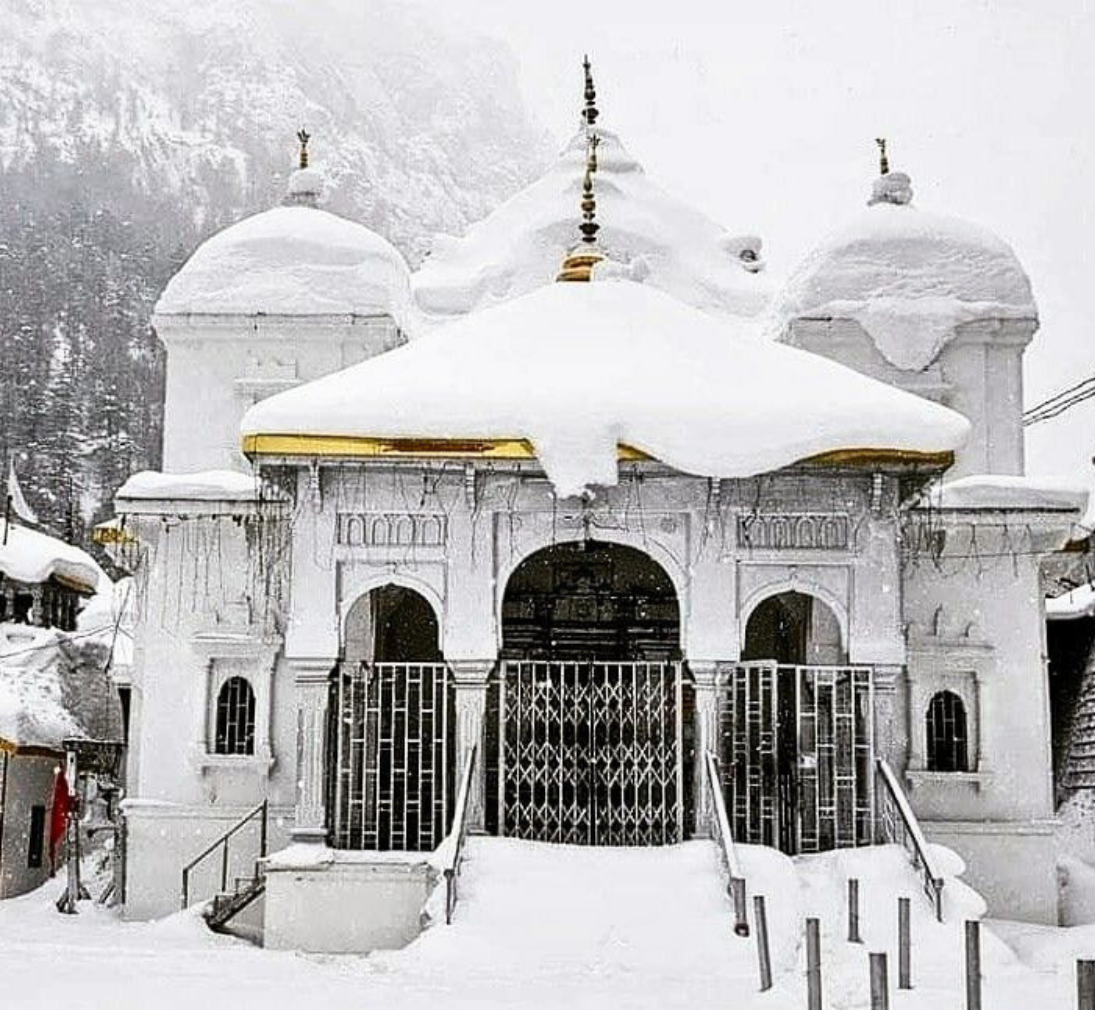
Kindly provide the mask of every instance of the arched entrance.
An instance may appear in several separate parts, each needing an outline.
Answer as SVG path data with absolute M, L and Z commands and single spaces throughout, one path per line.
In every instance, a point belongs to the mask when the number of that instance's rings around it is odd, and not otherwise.
M 680 839 L 686 814 L 684 711 L 687 703 L 681 674 L 679 606 L 672 580 L 656 562 L 638 549 L 613 543 L 584 541 L 554 545 L 528 556 L 509 577 L 502 602 L 502 648 L 495 734 L 498 762 L 488 800 L 497 804 L 494 820 L 500 833 L 524 838 L 578 844 L 627 845 L 660 844 Z
M 764 598 L 750 611 L 745 630 L 742 660 L 730 679 L 723 723 L 723 754 L 736 838 L 779 847 L 786 852 L 811 852 L 873 841 L 873 733 L 871 669 L 849 666 L 839 618 L 826 602 L 811 594 L 788 590 Z
M 332 685 L 329 734 L 331 767 L 328 782 L 331 844 L 350 849 L 432 851 L 447 833 L 454 793 L 453 691 L 447 667 L 441 659 L 438 619 L 428 600 L 412 589 L 388 583 L 359 596 L 348 612 L 344 621 L 343 654 Z

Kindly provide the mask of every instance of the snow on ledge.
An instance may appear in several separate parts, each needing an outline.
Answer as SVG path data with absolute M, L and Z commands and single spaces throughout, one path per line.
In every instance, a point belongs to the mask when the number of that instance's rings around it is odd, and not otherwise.
M 142 471 L 130 477 L 116 493 L 117 500 L 155 501 L 255 502 L 281 496 L 273 488 L 260 482 L 255 476 L 229 470 L 210 470 L 190 473 L 170 473 L 155 471 Z
M 0 574 L 14 581 L 31 584 L 43 583 L 53 577 L 69 581 L 93 593 L 107 576 L 91 556 L 81 549 L 49 535 L 12 522 L 7 532 L 6 542 L 0 546 Z M 5 519 L 0 518 L 0 544 L 4 538 Z
M 1073 620 L 1095 616 L 1095 584 L 1088 583 L 1063 594 L 1046 600 L 1045 607 L 1047 620 Z
M 740 477 L 771 471 L 822 453 L 845 449 L 934 453 L 954 451 L 965 441 L 970 425 L 961 415 L 806 351 L 755 339 L 755 323 L 711 316 L 645 284 L 620 280 L 553 285 L 460 319 L 391 352 L 263 400 L 246 411 L 240 430 L 247 435 L 312 435 L 379 438 L 528 439 L 560 498 L 617 483 L 617 445 L 628 445 L 684 473 L 714 477 Z
M 1074 481 L 1041 477 L 981 474 L 968 476 L 934 485 L 928 493 L 927 500 L 932 507 L 951 510 L 998 510 L 1073 511 L 1082 515 L 1087 507 L 1089 491 Z

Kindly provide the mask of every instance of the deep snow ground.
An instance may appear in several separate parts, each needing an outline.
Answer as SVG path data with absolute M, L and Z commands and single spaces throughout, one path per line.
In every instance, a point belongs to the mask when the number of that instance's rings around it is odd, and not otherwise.
M 891 848 L 834 853 L 791 861 L 770 850 L 742 848 L 751 891 L 767 893 L 778 984 L 767 996 L 756 993 L 755 941 L 735 937 L 713 846 L 704 840 L 662 849 L 609 850 L 546 846 L 501 839 L 471 839 L 456 924 L 435 926 L 407 950 L 364 957 L 327 957 L 268 952 L 208 932 L 194 915 L 184 913 L 153 924 L 123 923 L 111 912 L 83 902 L 79 916 L 60 917 L 51 905 L 62 883 L 56 880 L 30 895 L 0 903 L 0 1006 L 17 1010 L 124 1010 L 148 1008 L 296 1010 L 308 1006 L 428 1010 L 477 1007 L 656 1010 L 770 1010 L 804 1006 L 801 918 L 812 913 L 823 917 L 823 970 L 827 1009 L 867 1008 L 867 950 L 892 949 L 898 892 L 913 897 L 914 992 L 890 994 L 894 1010 L 962 1007 L 961 923 L 934 924 L 901 852 Z M 993 923 L 985 932 L 986 1007 L 996 1010 L 1073 1010 L 1073 959 L 1095 952 L 1095 928 L 1061 930 Z M 862 878 L 864 946 L 843 942 L 844 880 L 852 873 Z M 950 892 L 973 908 L 977 898 L 950 880 Z

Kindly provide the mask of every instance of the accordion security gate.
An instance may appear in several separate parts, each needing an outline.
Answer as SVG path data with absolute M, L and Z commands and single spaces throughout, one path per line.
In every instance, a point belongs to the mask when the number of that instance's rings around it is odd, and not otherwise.
M 682 750 L 682 679 L 680 663 L 524 661 L 502 663 L 499 684 L 500 759 L 499 763 L 498 822 L 500 834 L 533 840 L 588 845 L 654 845 L 678 841 L 683 837 L 684 793 Z
M 874 841 L 873 764 L 873 682 L 870 668 L 790 666 L 760 662 L 743 664 L 733 669 L 724 688 L 721 708 L 724 782 L 735 840 L 777 846 L 786 852 L 815 852 L 836 848 L 870 844 Z
M 433 851 L 448 832 L 454 784 L 453 691 L 448 667 L 434 663 L 367 663 L 337 672 L 332 685 L 329 736 L 333 765 L 331 779 L 328 783 L 328 807 L 332 815 L 330 829 L 332 846 L 343 849 Z

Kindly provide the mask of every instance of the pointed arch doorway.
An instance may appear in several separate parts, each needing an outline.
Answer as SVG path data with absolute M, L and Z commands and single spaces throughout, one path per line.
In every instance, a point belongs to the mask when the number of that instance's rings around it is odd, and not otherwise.
M 496 719 L 497 767 L 493 798 L 498 833 L 541 841 L 599 845 L 651 845 L 680 840 L 686 817 L 685 709 L 688 701 L 680 663 L 680 618 L 676 590 L 666 571 L 644 552 L 624 545 L 590 540 L 549 546 L 527 557 L 509 577 L 502 602 L 502 647 Z

